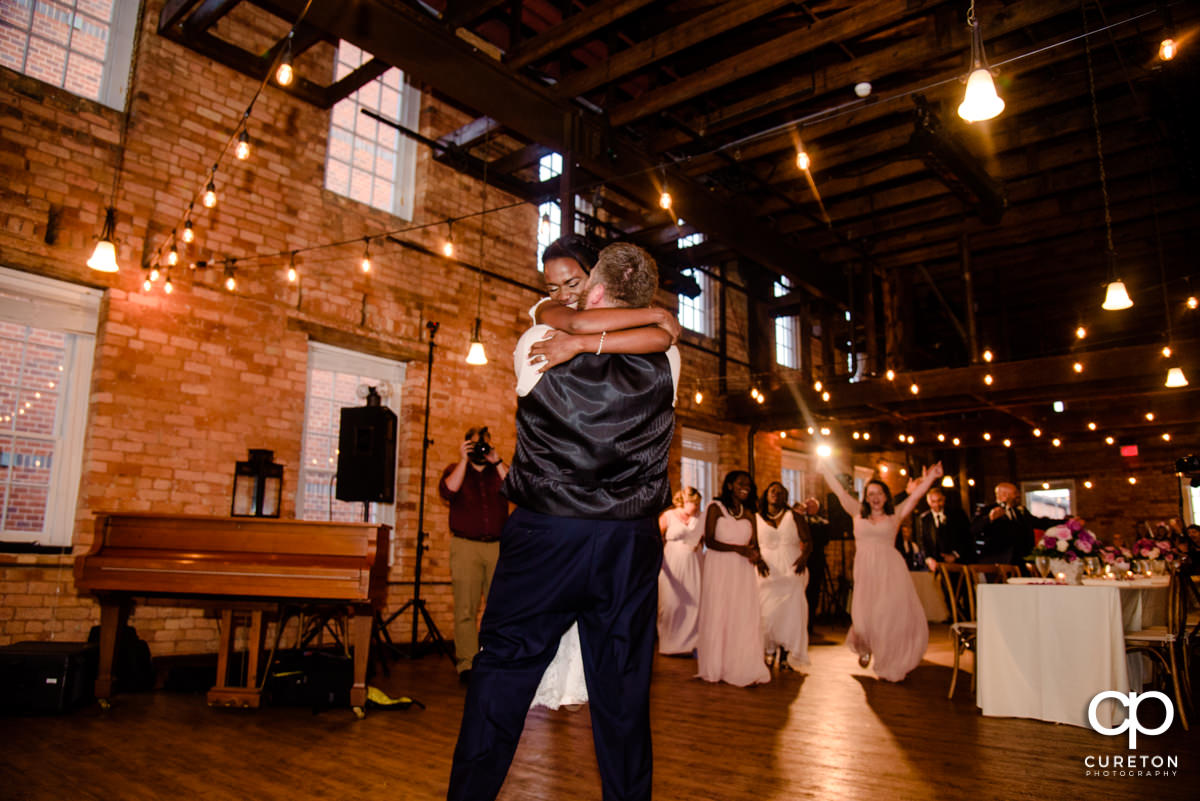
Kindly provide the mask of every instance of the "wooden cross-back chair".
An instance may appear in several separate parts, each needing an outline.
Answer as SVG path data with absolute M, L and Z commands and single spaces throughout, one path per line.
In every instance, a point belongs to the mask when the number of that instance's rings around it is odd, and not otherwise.
M 1125 632 L 1125 653 L 1142 653 L 1152 658 L 1156 664 L 1170 679 L 1175 698 L 1176 710 L 1186 732 L 1188 728 L 1186 705 L 1190 703 L 1190 679 L 1184 667 L 1188 660 L 1182 652 L 1186 646 L 1187 624 L 1186 610 L 1187 604 L 1183 582 L 1191 579 L 1180 575 L 1178 570 L 1173 568 L 1167 590 L 1166 624 L 1162 626 L 1153 626 L 1139 631 Z
M 954 650 L 954 663 L 948 698 L 952 699 L 955 691 L 962 653 L 969 650 L 974 652 L 977 638 L 977 629 L 975 607 L 974 578 L 967 566 L 960 563 L 938 562 L 938 571 L 948 596 L 952 619 L 950 630 L 951 643 Z M 973 671 L 972 676 L 972 690 L 975 685 L 975 676 Z

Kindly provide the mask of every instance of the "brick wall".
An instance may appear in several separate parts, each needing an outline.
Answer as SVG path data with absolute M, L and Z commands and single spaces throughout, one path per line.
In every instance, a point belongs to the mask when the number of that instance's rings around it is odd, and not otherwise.
M 329 115 L 268 87 L 249 121 L 255 152 L 247 162 L 225 160 L 217 177 L 218 206 L 195 214 L 196 243 L 180 248 L 180 265 L 240 256 L 235 294 L 224 290 L 222 269 L 174 270 L 174 294 L 143 290 L 141 264 L 169 236 L 255 91 L 257 84 L 156 35 L 162 0 L 148 0 L 142 21 L 125 160 L 116 203 L 119 274 L 99 274 L 85 268 L 108 202 L 121 128 L 120 113 L 0 67 L 0 165 L 6 180 L 0 199 L 0 265 L 106 290 L 96 344 L 72 553 L 84 552 L 92 543 L 92 515 L 99 510 L 226 515 L 232 488 L 233 465 L 250 447 L 270 449 L 285 467 L 282 516 L 295 515 L 310 339 L 409 362 L 400 396 L 396 521 L 390 609 L 411 598 L 420 483 L 428 321 L 440 322 L 431 392 L 424 528 L 431 536 L 424 559 L 423 596 L 442 633 L 452 632 L 446 511 L 435 490 L 441 470 L 457 458 L 459 437 L 468 425 L 488 424 L 500 454 L 510 457 L 514 444 L 515 400 L 509 355 L 542 279 L 534 267 L 537 209 L 525 204 L 486 217 L 485 268 L 496 276 L 482 279 L 483 339 L 491 361 L 483 368 L 464 364 L 480 283 L 476 272 L 437 255 L 445 225 L 403 234 L 413 248 L 372 242 L 372 273 L 358 270 L 362 236 L 404 227 L 405 221 L 322 189 Z M 99 615 L 93 601 L 74 592 L 70 557 L 0 553 L 0 643 L 29 639 L 83 639 Z M 688 382 L 718 372 L 711 340 L 683 350 L 681 416 L 708 430 L 723 431 L 721 471 L 747 466 L 746 427 L 725 424 L 716 386 L 705 385 L 705 403 L 696 405 Z M 481 207 L 480 184 L 436 163 L 424 147 L 418 149 L 414 225 L 475 212 Z M 214 650 L 215 622 L 199 611 L 143 605 L 131 619 L 156 655 Z M 261 13 L 241 7 L 221 21 L 221 33 L 263 50 L 268 39 Z M 420 133 L 435 138 L 469 121 L 461 112 L 423 94 Z M 345 239 L 354 245 L 299 255 L 300 288 L 286 283 L 287 258 L 244 259 Z M 458 257 L 471 266 L 479 262 L 479 220 L 471 218 L 454 226 Z M 299 73 L 325 80 L 332 69 L 333 48 L 319 44 L 299 61 Z M 744 360 L 745 309 L 741 293 L 731 293 L 731 355 Z M 514 201 L 489 188 L 489 208 Z M 394 623 L 393 638 L 407 640 L 408 620 Z M 678 482 L 678 440 L 672 458 L 672 482 Z M 493 142 L 493 158 L 515 143 Z

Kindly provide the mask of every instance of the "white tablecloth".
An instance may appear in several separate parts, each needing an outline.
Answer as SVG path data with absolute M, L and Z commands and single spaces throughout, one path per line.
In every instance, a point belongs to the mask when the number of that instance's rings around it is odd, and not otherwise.
M 1115 586 L 1000 585 L 982 584 L 977 587 L 978 636 L 977 647 L 977 703 L 985 716 L 1026 717 L 1087 727 L 1087 708 L 1094 695 L 1107 689 L 1126 694 L 1130 689 L 1124 647 L 1121 593 Z M 1097 709 L 1100 724 L 1112 727 L 1118 706 L 1109 700 Z
M 927 621 L 940 623 L 950 618 L 950 613 L 945 602 L 945 596 L 942 584 L 937 574 L 929 571 L 911 571 L 910 575 L 915 589 L 923 607 Z

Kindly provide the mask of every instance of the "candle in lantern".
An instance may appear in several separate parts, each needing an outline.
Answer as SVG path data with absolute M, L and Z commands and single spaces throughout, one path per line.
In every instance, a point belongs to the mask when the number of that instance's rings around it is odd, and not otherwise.
M 1060 572 L 1056 574 L 1056 579 L 1058 583 L 1065 583 L 1065 573 Z

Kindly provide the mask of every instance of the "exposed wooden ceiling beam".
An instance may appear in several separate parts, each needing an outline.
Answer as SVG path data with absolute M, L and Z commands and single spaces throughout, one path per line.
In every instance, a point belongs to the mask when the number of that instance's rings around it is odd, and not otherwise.
M 455 130 L 438 138 L 438 142 L 443 146 L 468 149 L 487 136 L 494 133 L 503 127 L 495 120 L 486 116 L 475 119 Z
M 793 31 L 712 64 L 660 88 L 651 90 L 612 110 L 610 118 L 614 125 L 625 125 L 811 51 L 823 45 L 866 34 L 909 16 L 914 16 L 937 4 L 935 0 L 879 0 L 873 3 L 857 5 L 815 23 L 810 27 Z
M 379 59 L 373 58 L 325 89 L 326 102 L 329 107 L 348 96 L 385 73 L 392 66 Z
M 189 34 L 200 31 L 206 31 L 226 14 L 241 2 L 241 0 L 206 0 L 188 17 L 184 25 L 185 32 Z
M 511 69 L 518 70 L 575 42 L 650 4 L 654 0 L 602 0 L 568 18 L 525 42 L 508 55 L 506 62 Z
M 559 152 L 575 154 L 581 168 L 605 180 L 615 182 L 642 199 L 646 208 L 653 208 L 661 188 L 661 165 L 634 143 L 613 132 L 598 116 L 565 106 L 544 89 L 513 74 L 508 68 L 480 54 L 432 19 L 404 6 L 359 0 L 346 0 L 336 5 L 313 4 L 306 20 L 329 34 L 352 43 L 498 121 L 523 137 L 552 146 Z M 677 213 L 711 236 L 724 241 L 746 257 L 783 274 L 819 296 L 840 295 L 840 282 L 832 281 L 814 253 L 806 253 L 736 205 L 727 203 L 672 170 L 666 170 Z M 284 7 L 302 8 L 303 0 L 280 0 Z
M 556 94 L 561 98 L 569 98 L 581 95 L 599 86 L 619 79 L 684 49 L 705 41 L 720 34 L 791 4 L 794 0 L 733 0 L 671 28 L 658 35 L 636 43 L 630 47 L 613 55 L 594 66 L 566 76 L 556 87 Z
M 443 17 L 447 24 L 454 28 L 468 25 L 509 0 L 449 0 Z

